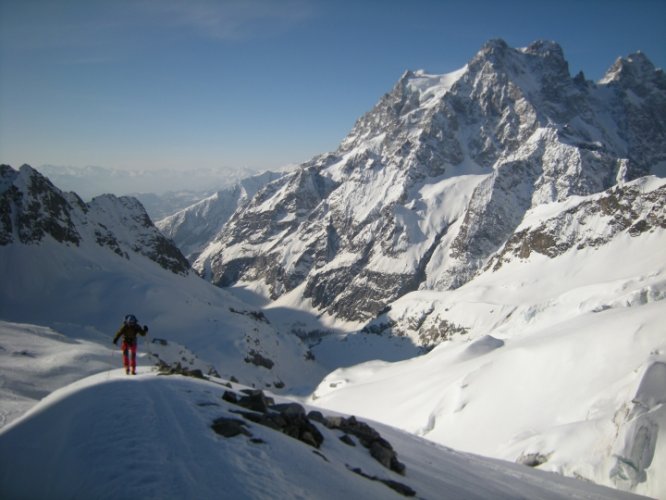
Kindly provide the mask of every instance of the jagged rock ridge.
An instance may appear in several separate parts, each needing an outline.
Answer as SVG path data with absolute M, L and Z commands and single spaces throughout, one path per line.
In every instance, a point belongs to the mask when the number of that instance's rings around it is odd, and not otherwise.
M 151 221 L 141 204 L 135 198 L 104 195 L 92 199 L 89 203 L 84 203 L 75 193 L 65 193 L 58 189 L 45 177 L 26 164 L 17 171 L 6 165 L 0 165 L 0 246 L 13 243 L 38 244 L 49 236 L 59 243 L 78 246 L 91 243 L 110 250 L 126 259 L 130 259 L 133 252 L 147 257 L 169 271 L 184 275 L 189 273 L 190 265 L 177 247 L 160 233 Z
M 215 242 L 203 251 L 194 268 L 222 287 L 241 281 L 260 283 L 273 299 L 295 289 L 316 308 L 347 320 L 368 321 L 384 309 L 391 301 L 415 289 L 454 289 L 471 280 L 512 237 L 528 210 L 543 204 L 601 192 L 662 168 L 666 159 L 666 77 L 641 52 L 618 60 L 599 83 L 588 82 L 581 73 L 572 78 L 561 48 L 556 43 L 540 41 L 516 50 L 501 40 L 490 40 L 463 69 L 443 76 L 408 71 L 368 114 L 361 117 L 337 151 L 307 161 L 300 169 L 271 184 L 231 217 Z

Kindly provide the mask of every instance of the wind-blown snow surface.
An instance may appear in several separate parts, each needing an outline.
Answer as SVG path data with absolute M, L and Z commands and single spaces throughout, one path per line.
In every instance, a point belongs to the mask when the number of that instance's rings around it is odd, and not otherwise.
M 355 498 L 402 498 L 399 494 L 378 481 L 373 481 L 352 472 L 350 468 L 360 468 L 365 474 L 406 484 L 414 490 L 419 499 L 504 499 L 527 498 L 554 499 L 583 499 L 631 498 L 628 494 L 514 465 L 453 451 L 387 427 L 379 427 L 382 436 L 392 444 L 407 469 L 404 476 L 385 469 L 360 445 L 350 446 L 339 441 L 340 432 L 316 424 L 325 439 L 318 450 L 271 429 L 252 424 L 247 425 L 256 442 L 241 435 L 230 438 L 219 436 L 210 427 L 217 417 L 238 418 L 233 406 L 220 398 L 226 389 L 217 383 L 180 377 L 157 377 L 145 371 L 133 378 L 101 373 L 54 392 L 24 417 L 0 431 L 0 492 L 4 498 L 111 498 L 198 498 L 269 499 L 311 498 L 324 499 Z
M 664 328 L 666 321 L 666 234 L 658 229 L 636 236 L 624 232 L 601 246 L 573 247 L 552 258 L 533 252 L 526 258 L 507 258 L 499 268 L 490 268 L 460 289 L 445 292 L 417 291 L 395 301 L 390 311 L 374 322 L 375 327 L 423 340 L 418 333 L 453 325 L 450 341 L 439 344 L 426 356 L 397 363 L 371 362 L 331 373 L 320 385 L 311 400 L 317 405 L 382 421 L 453 448 L 524 463 L 652 496 L 666 498 L 666 343 Z M 524 228 L 554 215 L 563 213 L 576 201 L 540 207 L 525 217 Z M 608 222 L 602 218 L 586 221 L 596 228 L 578 227 L 578 231 L 605 232 Z M 654 189 L 645 181 L 645 190 Z
M 40 400 L 53 391 L 67 385 L 88 375 L 111 369 L 114 361 L 118 363 L 119 353 L 114 360 L 110 351 L 103 346 L 89 341 L 72 339 L 49 328 L 32 325 L 10 323 L 0 320 L 0 428 L 24 414 Z

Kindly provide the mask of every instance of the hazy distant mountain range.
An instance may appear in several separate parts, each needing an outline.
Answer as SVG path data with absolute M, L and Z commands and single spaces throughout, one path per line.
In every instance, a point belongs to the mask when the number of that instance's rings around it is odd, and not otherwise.
M 36 168 L 63 190 L 74 191 L 86 201 L 101 194 L 112 193 L 116 195 L 132 195 L 140 200 L 153 220 L 158 220 L 189 206 L 218 191 L 233 187 L 240 180 L 255 175 L 258 171 L 248 168 L 195 168 L 179 170 L 155 169 L 134 171 L 92 166 L 84 167 L 74 167 L 46 165 Z

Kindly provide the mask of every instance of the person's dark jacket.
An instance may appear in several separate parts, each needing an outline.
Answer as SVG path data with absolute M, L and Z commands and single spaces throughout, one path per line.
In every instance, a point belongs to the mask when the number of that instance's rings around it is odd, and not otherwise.
M 124 341 L 129 345 L 134 345 L 137 339 L 137 335 L 145 336 L 149 328 L 146 326 L 141 327 L 138 323 L 134 324 L 123 324 L 116 334 L 113 340 L 114 345 L 122 335 Z

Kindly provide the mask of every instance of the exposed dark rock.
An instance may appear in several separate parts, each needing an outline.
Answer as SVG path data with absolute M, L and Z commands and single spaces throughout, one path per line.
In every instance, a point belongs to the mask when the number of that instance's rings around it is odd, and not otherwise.
M 666 159 L 666 77 L 641 53 L 619 60 L 601 83 L 586 82 L 582 73 L 572 78 L 562 50 L 556 43 L 539 41 L 523 49 L 510 48 L 505 42 L 494 40 L 484 45 L 449 88 L 437 87 L 437 93 L 426 91 L 429 76 L 407 71 L 374 108 L 359 119 L 334 153 L 313 158 L 296 171 L 268 186 L 229 220 L 216 242 L 223 249 L 208 259 L 212 282 L 226 286 L 241 280 L 265 282 L 273 299 L 299 286 L 317 310 L 348 320 L 368 321 L 384 314 L 387 304 L 415 289 L 451 290 L 468 282 L 499 252 L 506 248 L 524 258 L 532 251 L 554 256 L 571 247 L 604 245 L 604 237 L 577 242 L 576 234 L 567 238 L 556 228 L 534 228 L 522 234 L 516 232 L 528 211 L 538 205 L 567 200 L 574 196 L 589 196 L 643 176 Z M 464 207 L 434 223 L 422 192 L 437 185 L 446 171 L 455 179 L 454 169 L 465 162 L 478 165 L 479 180 Z M 599 203 L 596 212 L 610 216 L 613 228 L 637 236 L 657 226 L 663 218 L 635 218 L 620 198 L 607 198 Z M 446 339 L 435 331 L 424 333 L 428 345 Z M 369 330 L 376 334 L 389 329 L 377 322 Z M 396 261 L 396 266 L 377 267 L 383 261 Z
M 657 228 L 666 229 L 666 186 L 645 193 L 640 185 L 633 184 L 628 186 L 617 186 L 601 194 L 595 199 L 584 201 L 554 217 L 542 221 L 534 227 L 530 227 L 514 233 L 501 250 L 488 264 L 498 270 L 505 261 L 509 261 L 514 256 L 525 260 L 534 252 L 554 258 L 573 248 L 580 250 L 587 247 L 598 247 L 607 243 L 618 234 L 624 231 L 634 237 Z M 607 224 L 602 226 L 593 223 L 601 214 L 608 219 Z
M 380 478 L 376 476 L 370 475 L 363 472 L 361 468 L 354 468 L 347 465 L 347 468 L 351 471 L 361 476 L 370 480 L 381 482 L 390 488 L 402 495 L 408 497 L 412 497 L 416 495 L 416 491 L 409 486 L 394 480 Z
M 79 245 L 82 237 L 74 223 L 73 216 L 75 212 L 85 211 L 85 205 L 77 203 L 73 206 L 64 194 L 53 185 L 49 180 L 27 165 L 23 165 L 18 172 L 4 164 L 0 168 L 0 185 L 4 188 L 0 195 L 0 244 L 10 244 L 15 236 L 20 243 L 30 244 L 39 243 L 47 234 L 60 243 Z
M 251 349 L 248 354 L 249 355 L 244 358 L 244 362 L 253 364 L 257 366 L 261 366 L 268 369 L 272 369 L 274 363 L 271 359 L 267 358 L 257 351 L 253 349 Z
M 366 423 L 358 421 L 354 416 L 347 418 L 336 416 L 333 416 L 324 418 L 324 423 L 328 428 L 341 430 L 346 433 L 357 437 L 364 447 L 369 449 L 371 456 L 385 467 L 393 471 L 404 475 L 405 471 L 405 465 L 398 461 L 396 453 L 389 442 L 382 438 L 380 434 Z
M 238 404 L 238 397 L 236 393 L 231 391 L 225 391 L 222 397 L 222 399 L 233 404 Z
M 346 433 L 339 437 L 340 441 L 350 446 L 356 446 L 356 444 L 352 438 L 347 434 Z
M 232 307 L 229 307 L 230 312 L 247 316 L 257 321 L 263 322 L 267 324 L 270 324 L 269 320 L 266 317 L 263 311 L 256 311 L 238 310 Z
M 320 452 L 316 450 L 312 450 L 313 454 L 314 454 L 322 458 L 324 461 L 329 462 L 329 459 L 324 455 Z
M 313 411 L 308 412 L 307 417 L 311 420 L 325 425 L 326 419 L 320 411 L 313 410 Z
M 276 404 L 271 406 L 270 409 L 278 412 L 285 416 L 297 418 L 306 416 L 305 410 L 301 404 L 295 403 L 286 403 L 284 404 Z
M 227 438 L 233 437 L 242 434 L 246 436 L 253 436 L 246 428 L 247 424 L 244 420 L 224 417 L 220 417 L 215 420 L 211 426 L 215 432 Z
M 225 391 L 223 396 L 224 400 L 253 411 L 253 412 L 237 412 L 246 419 L 258 424 L 274 429 L 316 448 L 320 446 L 324 439 L 322 434 L 310 421 L 301 405 L 296 403 L 282 404 L 275 405 L 272 398 L 266 397 L 261 390 L 244 390 L 245 396 L 240 396 L 230 391 Z
M 547 462 L 550 456 L 537 452 L 532 453 L 524 454 L 517 459 L 517 463 L 531 467 L 537 467 Z
M 159 375 L 179 375 L 191 377 L 201 379 L 207 379 L 207 378 L 200 369 L 191 369 L 183 367 L 179 361 L 173 365 L 169 365 L 160 360 L 159 359 L 158 370 Z
M 274 404 L 274 400 L 272 398 L 268 397 L 260 390 L 254 390 L 246 389 L 241 391 L 245 395 L 238 397 L 236 404 L 245 408 L 258 412 L 264 412 L 268 411 L 269 407 Z
M 451 339 L 455 335 L 466 335 L 469 330 L 469 328 L 454 323 L 444 319 L 434 318 L 437 320 L 433 325 L 426 328 L 421 328 L 421 324 L 413 330 L 418 332 L 418 336 L 422 346 L 426 348 L 433 347 L 444 341 Z
M 48 179 L 28 165 L 24 165 L 17 171 L 3 164 L 0 168 L 0 245 L 6 245 L 15 241 L 26 244 L 37 244 L 48 236 L 62 244 L 79 246 L 83 241 L 89 241 L 109 250 L 126 259 L 135 253 L 145 256 L 171 272 L 186 275 L 191 267 L 175 245 L 163 236 L 153 224 L 141 204 L 135 198 L 106 195 L 94 198 L 90 203 L 84 203 L 76 194 L 63 192 L 53 185 Z M 122 235 L 113 233 L 112 228 L 123 227 Z
M 359 422 L 354 416 L 347 418 L 336 416 L 325 417 L 320 411 L 312 411 L 307 414 L 303 406 L 297 403 L 275 404 L 259 390 L 243 390 L 243 397 L 232 391 L 225 391 L 221 399 L 253 411 L 235 410 L 230 411 L 242 416 L 245 420 L 280 432 L 315 448 L 319 449 L 325 438 L 313 422 L 323 423 L 328 428 L 341 430 L 345 433 L 338 438 L 349 446 L 357 446 L 351 436 L 355 436 L 369 451 L 371 456 L 386 468 L 400 474 L 405 475 L 405 466 L 397 460 L 397 455 L 388 441 L 382 438 L 380 434 L 366 423 Z M 245 429 L 246 422 L 236 419 L 223 417 L 213 421 L 213 427 L 216 432 L 227 437 L 232 437 L 241 433 L 251 437 L 251 433 Z M 410 487 L 398 482 L 364 474 L 360 469 L 347 468 L 367 478 L 379 481 L 406 496 L 414 496 L 414 492 Z M 329 461 L 324 455 L 319 456 Z

